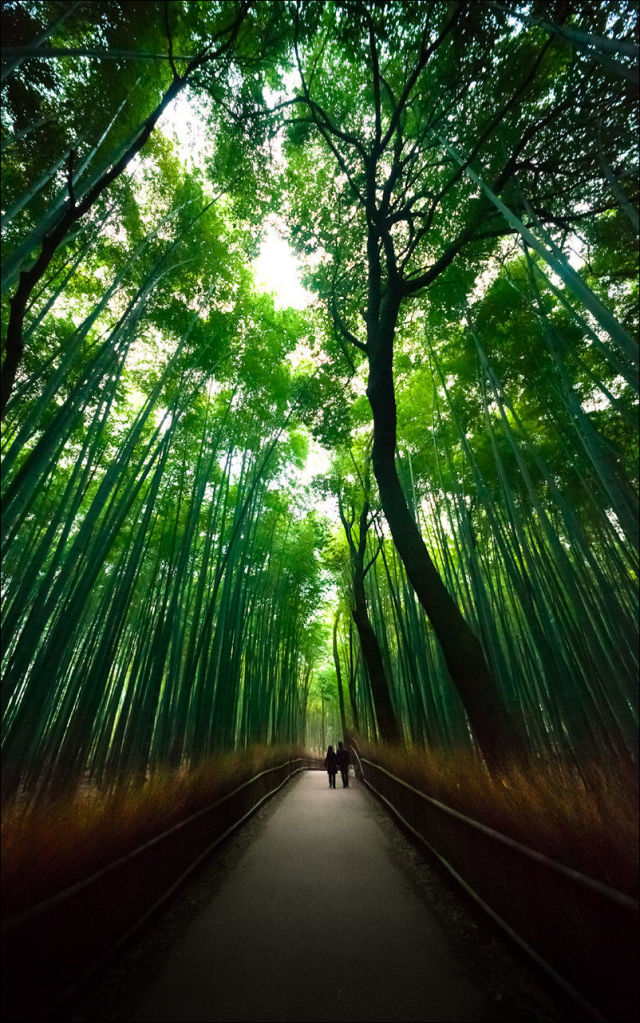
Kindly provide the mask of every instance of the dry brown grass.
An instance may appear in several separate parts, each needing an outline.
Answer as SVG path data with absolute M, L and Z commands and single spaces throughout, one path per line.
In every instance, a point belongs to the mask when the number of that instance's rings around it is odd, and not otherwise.
M 545 854 L 627 893 L 637 893 L 638 835 L 638 786 L 635 772 L 589 764 L 578 770 L 571 765 L 541 763 L 534 767 L 515 767 L 498 777 L 491 777 L 480 761 L 466 754 L 432 753 L 416 748 L 407 750 L 359 743 L 361 752 L 423 792 Z M 7 807 L 3 816 L 2 851 L 3 916 L 11 915 L 84 878 L 236 788 L 259 771 L 302 753 L 299 749 L 253 747 L 248 751 L 214 758 L 191 770 L 159 770 L 146 784 L 123 786 L 108 796 L 90 790 L 71 798 L 35 805 L 26 811 L 18 805 Z
M 18 803 L 5 808 L 2 826 L 2 892 L 3 916 L 11 916 L 88 876 L 228 793 L 262 770 L 302 754 L 301 750 L 279 747 L 255 746 L 247 750 L 210 759 L 192 770 L 159 770 L 145 783 L 124 785 L 107 795 L 89 789 L 70 797 L 24 807 Z
M 621 891 L 637 895 L 638 881 L 638 777 L 634 768 L 588 763 L 579 767 L 565 763 L 540 762 L 534 766 L 515 766 L 492 778 L 481 761 L 468 754 L 436 753 L 416 748 L 402 749 L 358 743 L 361 753 L 426 794 L 518 841 Z

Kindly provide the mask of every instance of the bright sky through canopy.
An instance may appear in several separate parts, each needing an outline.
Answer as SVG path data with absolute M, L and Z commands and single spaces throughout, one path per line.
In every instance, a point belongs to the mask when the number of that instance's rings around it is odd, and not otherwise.
M 300 283 L 297 262 L 288 244 L 271 223 L 267 228 L 266 237 L 261 246 L 260 253 L 255 263 L 255 276 L 258 287 L 273 294 L 276 308 L 280 309 L 290 307 L 301 309 L 310 303 L 311 297 Z
M 274 225 L 270 223 L 258 257 L 255 263 L 256 283 L 259 289 L 268 291 L 274 295 L 275 306 L 279 309 L 291 307 L 301 309 L 310 303 L 311 297 L 300 283 L 297 261 L 288 244 Z M 191 99 L 187 90 L 173 101 L 163 113 L 160 124 L 165 133 L 173 136 L 189 159 L 197 164 L 202 164 L 207 146 L 207 128 L 201 112 Z

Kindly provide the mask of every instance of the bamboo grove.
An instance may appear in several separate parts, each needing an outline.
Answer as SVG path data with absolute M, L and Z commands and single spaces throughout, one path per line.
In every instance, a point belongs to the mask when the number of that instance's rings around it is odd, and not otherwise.
M 324 745 L 327 702 L 344 733 L 426 749 L 479 751 L 494 770 L 513 757 L 629 762 L 637 756 L 637 213 L 634 196 L 637 10 L 632 3 L 194 3 L 25 3 L 3 3 L 3 565 L 3 789 L 32 797 L 74 788 L 83 777 L 101 787 L 256 743 L 304 744 L 319 700 Z M 275 215 L 300 259 L 311 303 L 303 310 L 281 309 L 255 285 L 253 265 L 265 225 Z M 163 118 L 181 96 L 200 150 L 188 155 Z M 310 484 L 306 465 L 311 443 L 329 451 L 331 466 Z

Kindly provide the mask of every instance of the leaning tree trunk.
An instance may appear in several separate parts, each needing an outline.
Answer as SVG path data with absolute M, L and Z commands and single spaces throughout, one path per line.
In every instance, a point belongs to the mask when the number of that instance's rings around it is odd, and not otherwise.
M 348 668 L 349 672 L 348 677 L 348 689 L 353 721 L 353 726 L 356 734 L 360 734 L 360 717 L 357 700 L 356 687 L 356 680 L 357 662 L 354 666 L 353 651 L 353 631 L 351 622 L 349 622 L 349 633 Z
M 387 680 L 378 639 L 370 623 L 366 609 L 364 615 L 361 610 L 354 608 L 352 614 L 358 633 L 363 660 L 369 678 L 380 738 L 385 742 L 391 744 L 401 744 L 402 737 L 390 699 Z
M 364 585 L 364 572 L 361 564 L 354 570 L 352 616 L 358 633 L 363 661 L 369 678 L 379 733 L 382 740 L 390 744 L 401 744 L 402 735 L 391 700 L 389 683 L 378 638 L 369 618 Z
M 430 557 L 403 493 L 395 463 L 396 435 L 396 408 L 392 362 L 394 333 L 401 296 L 387 292 L 380 304 L 380 314 L 376 321 L 368 319 L 368 338 L 369 376 L 367 394 L 373 412 L 374 432 L 372 462 L 383 509 L 396 547 L 411 583 L 434 628 L 452 680 L 462 700 L 472 731 L 489 765 L 498 768 L 510 757 L 524 755 L 526 748 L 525 741 L 515 723 L 511 721 L 479 642 L 444 585 Z
M 337 687 L 339 702 L 339 707 L 343 739 L 346 739 L 347 730 L 344 695 L 342 683 L 342 677 L 338 647 L 337 638 L 337 632 L 340 615 L 340 611 L 335 615 L 332 637 L 332 644 L 333 656 L 336 672 Z
M 12 392 L 17 372 L 22 359 L 24 343 L 23 333 L 25 316 L 28 303 L 34 289 L 43 277 L 53 257 L 69 236 L 73 227 L 93 208 L 102 194 L 124 170 L 133 158 L 144 146 L 164 110 L 186 84 L 188 71 L 181 77 L 175 75 L 172 83 L 127 150 L 98 180 L 79 200 L 71 193 L 62 213 L 43 239 L 39 253 L 31 266 L 20 273 L 18 284 L 10 301 L 5 346 L 5 352 L 0 385 L 0 416 L 4 417 L 5 409 Z
M 82 197 L 74 194 L 73 150 L 68 156 L 68 200 L 53 225 L 47 225 L 41 240 L 40 250 L 31 266 L 20 273 L 17 286 L 10 301 L 5 342 L 5 354 L 0 381 L 0 417 L 4 417 L 6 406 L 12 392 L 17 372 L 22 360 L 24 344 L 24 321 L 29 300 L 35 288 L 41 280 L 57 251 L 66 243 L 74 226 L 92 210 L 103 193 L 122 173 L 137 154 L 143 149 L 165 109 L 191 80 L 194 72 L 204 64 L 222 55 L 232 47 L 249 5 L 242 2 L 233 22 L 215 35 L 212 41 L 223 40 L 217 50 L 209 53 L 205 51 L 191 59 L 182 75 L 178 74 L 173 65 L 173 79 L 155 108 L 135 133 L 130 145 L 86 190 Z
M 353 521 L 345 517 L 340 496 L 338 502 L 340 515 L 350 551 L 352 586 L 352 599 L 351 614 L 358 633 L 360 648 L 371 691 L 379 735 L 384 742 L 391 744 L 402 744 L 402 732 L 398 722 L 391 698 L 389 681 L 385 667 L 379 642 L 369 618 L 364 582 L 367 570 L 364 564 L 367 534 L 369 505 L 366 497 L 360 514 L 357 546 L 354 540 L 352 531 Z

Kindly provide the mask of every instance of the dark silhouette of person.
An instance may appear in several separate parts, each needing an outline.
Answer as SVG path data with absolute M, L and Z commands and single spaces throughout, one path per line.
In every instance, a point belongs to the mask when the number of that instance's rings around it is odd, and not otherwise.
M 329 779 L 329 785 L 332 789 L 336 787 L 337 758 L 332 745 L 329 745 L 325 761 L 325 767 L 327 771 Z
M 349 777 L 348 773 L 349 769 L 350 759 L 348 751 L 344 748 L 343 744 L 340 740 L 338 743 L 338 749 L 335 754 L 337 765 L 340 771 L 342 780 L 343 788 L 348 787 L 349 783 Z

